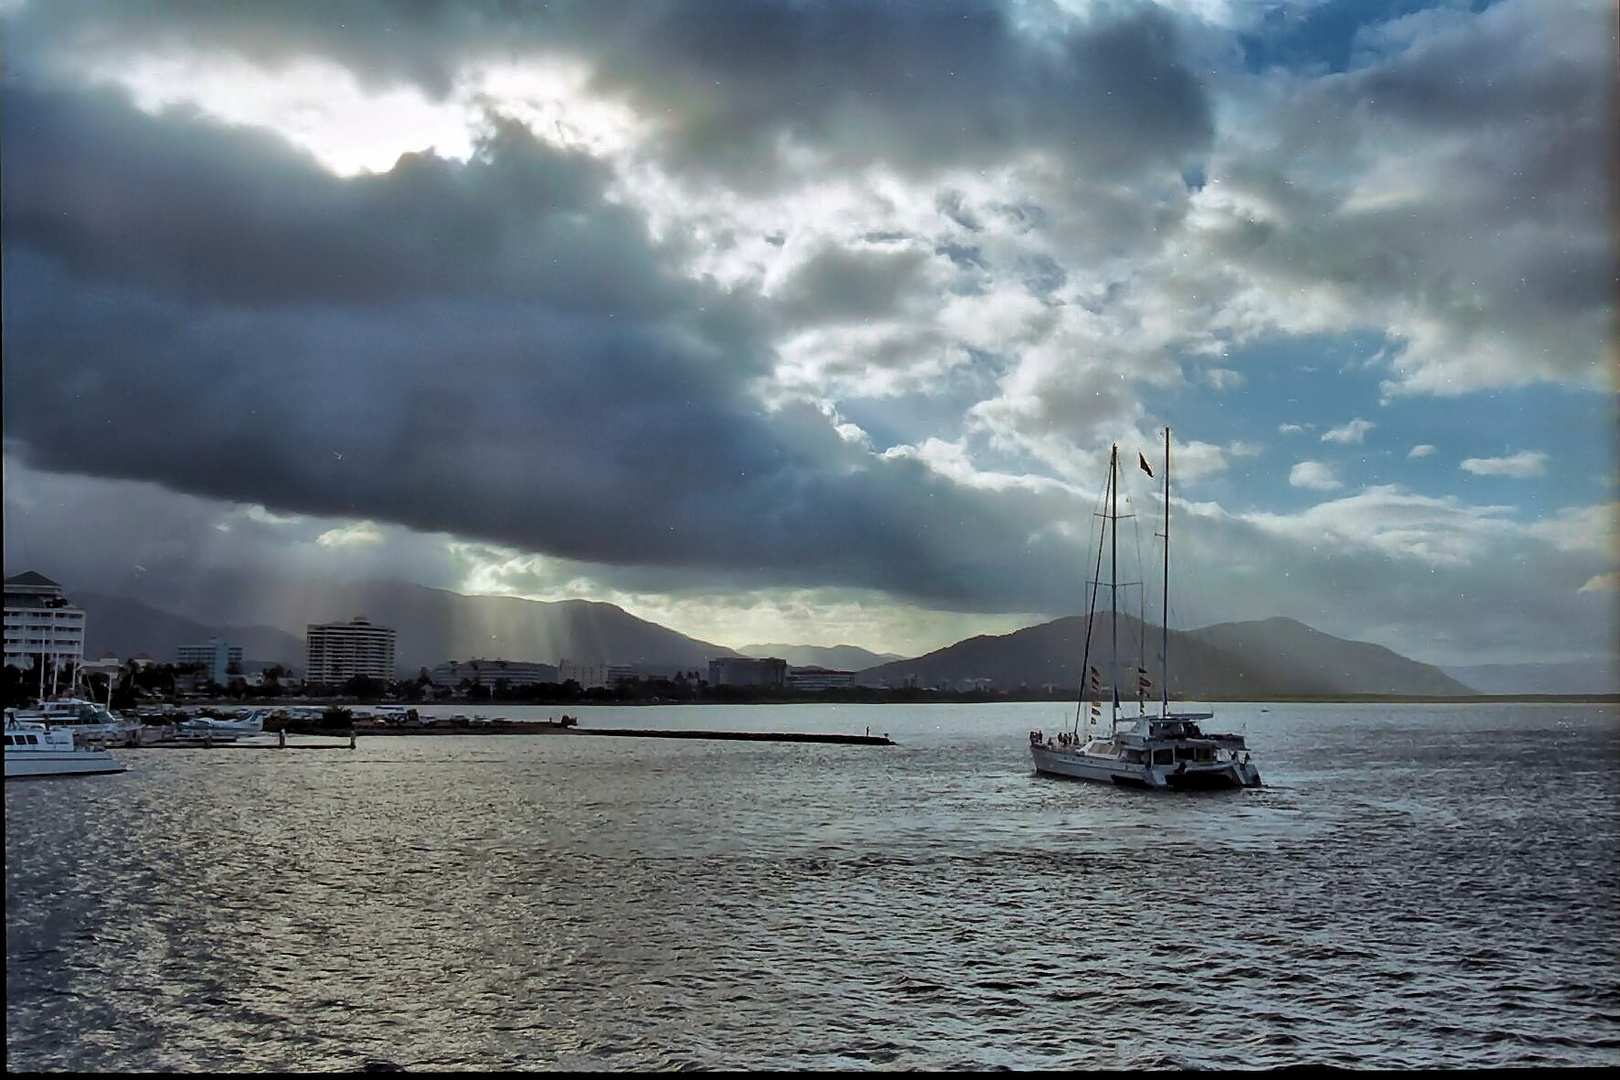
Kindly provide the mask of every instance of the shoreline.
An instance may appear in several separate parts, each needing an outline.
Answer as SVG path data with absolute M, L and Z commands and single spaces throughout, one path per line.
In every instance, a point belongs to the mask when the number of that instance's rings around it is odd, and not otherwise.
M 999 705 L 1029 703 L 1075 703 L 1073 696 L 1015 696 L 922 694 L 893 698 L 855 696 L 775 697 L 687 700 L 655 699 L 539 701 L 507 700 L 470 703 L 477 708 L 554 708 L 577 709 L 611 707 L 853 705 L 869 706 L 939 704 Z M 1620 704 L 1620 692 L 1608 693 L 1564 694 L 1425 695 L 1387 694 L 1336 695 L 1332 696 L 1223 697 L 1188 694 L 1172 698 L 1172 703 L 1246 704 L 1267 705 L 1372 704 Z M 421 710 L 466 710 L 468 702 L 434 703 L 335 699 L 321 700 L 253 699 L 240 700 L 180 701 L 145 703 L 115 711 L 130 713 L 140 710 L 194 711 L 220 709 L 264 709 L 273 713 L 301 709 L 331 709 L 361 710 L 381 706 L 397 706 L 418 711 L 423 723 L 445 718 L 424 714 Z M 527 721 L 523 723 L 554 723 L 558 721 Z

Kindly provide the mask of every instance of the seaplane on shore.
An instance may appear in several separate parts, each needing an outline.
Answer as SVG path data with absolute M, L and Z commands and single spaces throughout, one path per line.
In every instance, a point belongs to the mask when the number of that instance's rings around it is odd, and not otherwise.
M 177 733 L 186 736 L 206 736 L 222 739 L 263 733 L 267 710 L 255 709 L 242 716 L 231 718 L 200 716 L 182 721 L 177 725 Z

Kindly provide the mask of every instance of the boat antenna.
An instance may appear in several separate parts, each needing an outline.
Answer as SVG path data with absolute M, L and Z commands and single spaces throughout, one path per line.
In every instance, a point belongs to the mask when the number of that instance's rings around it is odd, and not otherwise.
M 1162 601 L 1161 655 L 1161 715 L 1168 716 L 1168 670 L 1169 550 L 1170 538 L 1169 523 L 1170 501 L 1169 487 L 1170 475 L 1170 430 L 1167 425 L 1165 432 L 1164 505 L 1164 555 Z

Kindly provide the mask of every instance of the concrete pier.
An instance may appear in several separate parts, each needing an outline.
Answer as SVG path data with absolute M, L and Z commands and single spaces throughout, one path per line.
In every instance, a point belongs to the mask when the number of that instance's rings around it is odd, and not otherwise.
M 703 739 L 753 741 L 767 741 L 884 746 L 896 744 L 886 735 L 851 735 L 824 733 L 723 731 L 715 730 L 690 730 L 573 728 L 572 733 L 579 735 L 685 739 Z
M 138 748 L 145 749 L 269 750 L 356 750 L 356 738 L 354 734 L 338 734 L 323 737 L 345 739 L 341 742 L 287 742 L 286 732 L 277 732 L 278 738 L 275 743 L 261 741 L 258 736 L 232 737 L 216 737 L 208 735 L 176 736 L 139 743 Z M 324 736 L 310 736 L 318 739 Z
M 589 728 L 543 721 L 532 722 L 492 721 L 478 724 L 449 726 L 444 724 L 357 728 L 360 736 L 529 735 L 551 734 L 555 735 L 761 741 L 883 746 L 896 744 L 886 735 L 860 735 L 795 732 L 768 732 L 674 729 Z
M 294 732 L 302 737 L 347 739 L 341 743 L 288 743 L 286 729 L 277 730 L 277 743 L 267 743 L 248 736 L 242 741 L 205 735 L 167 737 L 142 744 L 151 748 L 272 749 L 355 749 L 357 737 L 447 736 L 454 735 L 550 735 L 809 743 L 878 746 L 897 745 L 887 734 L 849 734 L 806 732 L 770 732 L 685 729 L 584 728 L 570 718 L 567 724 L 552 721 L 522 722 L 500 720 L 452 725 L 442 722 L 406 725 L 357 725 L 353 732 Z

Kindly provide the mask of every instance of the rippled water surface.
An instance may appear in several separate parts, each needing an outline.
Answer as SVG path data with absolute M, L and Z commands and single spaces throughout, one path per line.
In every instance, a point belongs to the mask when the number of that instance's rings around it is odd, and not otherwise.
M 1254 792 L 1153 794 L 1034 776 L 1025 733 L 1064 724 L 1069 706 L 1001 706 L 584 709 L 581 725 L 892 733 L 898 747 L 545 735 L 364 738 L 355 750 L 124 750 L 124 775 L 6 782 L 6 1042 L 8 1070 L 337 1070 L 384 1062 L 410 1069 L 890 1069 L 1252 1067 L 1312 1062 L 1370 1068 L 1620 1064 L 1620 728 L 1612 705 L 1220 706 L 1217 728 L 1247 731 L 1267 786 Z

